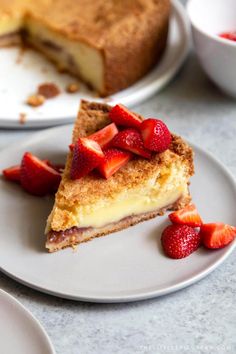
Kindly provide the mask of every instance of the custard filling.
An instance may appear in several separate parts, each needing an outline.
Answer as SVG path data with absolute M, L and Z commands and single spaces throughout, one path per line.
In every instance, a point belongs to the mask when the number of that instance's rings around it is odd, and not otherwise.
M 164 174 L 155 176 L 150 179 L 141 187 L 120 193 L 113 199 L 100 199 L 97 203 L 80 206 L 70 211 L 68 211 L 69 215 L 70 224 L 67 225 L 66 229 L 76 226 L 80 228 L 85 228 L 89 227 L 98 228 L 120 221 L 120 220 L 130 216 L 155 211 L 171 205 L 184 195 L 188 195 L 188 184 L 185 170 L 185 166 L 175 166 L 177 165 L 169 167 Z M 51 230 L 60 231 L 53 224 L 53 214 L 59 212 L 55 206 L 49 218 L 47 231 Z

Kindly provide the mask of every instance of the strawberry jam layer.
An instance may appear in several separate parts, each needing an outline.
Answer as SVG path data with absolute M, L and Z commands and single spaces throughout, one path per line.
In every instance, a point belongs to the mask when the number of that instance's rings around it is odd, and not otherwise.
M 70 238 L 72 238 L 78 235 L 78 233 L 81 233 L 89 229 L 90 228 L 81 227 L 81 228 L 74 226 L 73 228 L 67 229 L 63 231 L 58 231 L 50 230 L 48 234 L 47 233 L 48 242 L 51 243 L 60 243 L 62 242 L 69 237 Z
M 8 46 L 20 43 L 20 39 L 19 32 L 15 31 L 13 32 L 1 35 L 0 36 L 0 46 Z

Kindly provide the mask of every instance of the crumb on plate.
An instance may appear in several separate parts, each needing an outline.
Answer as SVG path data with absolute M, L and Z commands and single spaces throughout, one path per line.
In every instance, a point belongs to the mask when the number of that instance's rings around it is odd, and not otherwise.
M 67 93 L 75 93 L 79 91 L 79 84 L 77 83 L 71 83 L 67 85 L 66 90 Z
M 25 114 L 27 113 L 19 113 L 19 123 L 21 124 L 25 124 L 27 115 Z
M 46 99 L 53 98 L 59 95 L 60 94 L 60 90 L 58 86 L 56 84 L 52 83 L 44 83 L 38 86 L 38 92 L 37 90 L 38 95 L 41 95 L 45 97 Z
M 37 107 L 41 105 L 45 102 L 45 97 L 43 95 L 35 94 L 30 96 L 29 96 L 27 100 L 27 104 L 33 107 Z

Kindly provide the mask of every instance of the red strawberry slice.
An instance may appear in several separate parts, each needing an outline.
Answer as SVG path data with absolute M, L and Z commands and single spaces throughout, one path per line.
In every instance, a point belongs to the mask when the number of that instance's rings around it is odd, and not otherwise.
M 194 204 L 189 204 L 184 208 L 176 211 L 170 214 L 169 213 L 169 218 L 173 224 L 184 224 L 193 227 L 198 227 L 202 225 L 202 221 L 200 216 Z
M 168 149 L 171 142 L 171 135 L 165 123 L 160 120 L 151 118 L 142 122 L 140 129 L 144 144 L 144 146 L 148 149 L 152 151 L 158 152 L 162 152 Z
M 116 123 L 111 123 L 102 129 L 87 137 L 97 142 L 102 148 L 106 148 L 109 144 L 109 143 L 118 132 L 118 130 L 115 124 Z
M 139 128 L 141 123 L 141 121 L 134 113 L 130 112 L 127 108 L 120 104 L 118 104 L 114 106 L 109 113 L 109 116 L 112 121 L 118 125 L 124 126 L 127 127 Z
M 227 32 L 220 34 L 220 37 L 226 39 L 234 41 L 236 41 L 236 31 L 234 32 Z
M 73 151 L 73 156 L 71 168 L 71 179 L 78 179 L 86 175 L 99 165 L 104 159 L 104 154 L 99 144 L 93 140 L 86 138 L 79 138 L 77 143 L 75 145 Z
M 107 179 L 110 177 L 129 161 L 132 157 L 132 153 L 113 148 L 110 148 L 104 151 L 105 157 L 103 162 L 99 165 L 98 170 L 100 171 L 101 175 Z
M 147 150 L 144 146 L 141 135 L 136 129 L 130 128 L 131 129 L 126 129 L 122 131 L 121 131 L 115 136 L 111 142 L 111 146 L 123 149 L 131 152 L 146 158 L 151 158 L 151 152 Z
M 45 195 L 52 192 L 56 191 L 59 185 L 61 178 L 60 174 L 52 168 L 32 154 L 27 151 L 22 158 L 21 167 L 21 184 L 24 189 L 28 192 L 34 195 L 41 196 Z
M 71 143 L 69 146 L 70 151 L 73 152 L 75 144 Z
M 203 243 L 207 248 L 214 249 L 222 248 L 226 246 L 233 241 L 236 236 L 236 227 L 231 226 L 227 224 L 221 223 L 217 222 L 219 223 L 212 223 L 204 224 L 201 226 L 200 233 Z
M 10 181 L 16 182 L 20 182 L 20 165 L 14 165 L 16 166 L 12 166 L 3 170 L 3 174 L 6 179 Z
M 193 228 L 186 225 L 171 225 L 166 227 L 162 234 L 161 240 L 162 244 L 165 254 L 171 258 L 176 259 L 184 258 L 188 256 L 192 253 L 199 247 L 201 240 L 200 234 L 196 232 Z

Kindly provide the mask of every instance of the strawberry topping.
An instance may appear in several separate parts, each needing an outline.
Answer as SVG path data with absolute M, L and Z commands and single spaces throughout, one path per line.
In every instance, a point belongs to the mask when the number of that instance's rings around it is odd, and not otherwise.
M 171 142 L 171 135 L 165 123 L 160 120 L 151 118 L 142 122 L 140 129 L 144 144 L 144 146 L 148 149 L 152 151 L 158 152 L 162 152 L 168 149 Z
M 17 166 L 13 166 L 3 170 L 3 174 L 6 179 L 10 181 L 16 182 L 20 182 L 20 165 L 15 165 Z
M 106 178 L 110 177 L 129 161 L 132 157 L 132 153 L 113 148 L 110 148 L 104 151 L 104 153 L 105 157 L 103 161 L 99 166 L 98 169 L 102 176 Z
M 198 227 L 202 225 L 202 221 L 200 216 L 194 204 L 189 204 L 191 205 L 188 205 L 184 208 L 176 211 L 170 214 L 169 215 L 169 219 L 175 224 L 184 224 L 193 227 Z
M 214 249 L 222 248 L 226 246 L 233 241 L 236 236 L 236 227 L 231 226 L 227 224 L 221 223 L 217 222 L 219 223 L 212 223 L 204 224 L 201 226 L 200 233 L 203 243 L 207 248 Z
M 21 164 L 20 176 L 21 182 L 22 187 L 28 192 L 34 195 L 42 196 L 56 191 L 59 185 L 61 179 L 61 175 L 46 163 L 38 158 L 32 154 L 28 152 L 26 152 L 23 157 Z
M 118 130 L 115 124 L 116 123 L 111 123 L 102 129 L 87 137 L 97 142 L 102 148 L 104 148 L 108 147 L 109 143 L 114 137 L 118 132 Z
M 139 128 L 141 123 L 141 121 L 134 113 L 130 112 L 127 108 L 120 104 L 118 104 L 114 106 L 109 113 L 109 116 L 111 120 L 119 126 L 119 125 L 132 128 Z
M 219 35 L 221 38 L 227 39 L 232 41 L 236 41 L 236 31 L 232 32 L 226 32 Z
M 78 179 L 86 175 L 99 165 L 104 159 L 104 154 L 100 146 L 96 141 L 86 138 L 79 138 L 73 149 L 73 156 L 71 168 L 71 179 Z
M 135 129 L 129 128 L 131 129 L 126 129 L 122 131 L 121 131 L 115 136 L 111 142 L 111 145 L 114 147 L 120 148 L 131 152 L 141 156 L 145 158 L 151 158 L 151 152 L 147 150 L 144 146 L 140 132 Z
M 171 225 L 166 227 L 162 234 L 161 240 L 162 244 L 165 254 L 171 258 L 176 259 L 184 258 L 188 256 L 192 253 L 199 247 L 201 240 L 200 234 L 196 232 L 193 228 L 186 225 Z

